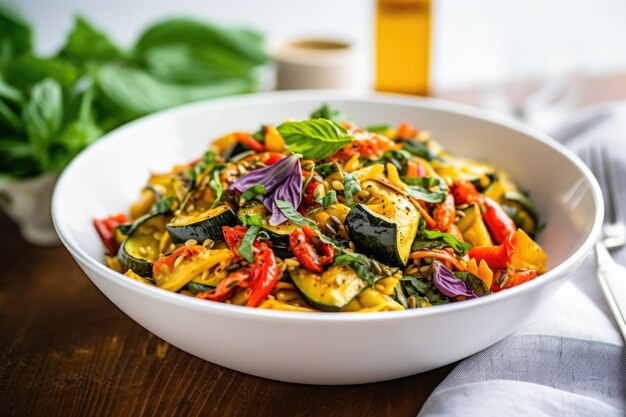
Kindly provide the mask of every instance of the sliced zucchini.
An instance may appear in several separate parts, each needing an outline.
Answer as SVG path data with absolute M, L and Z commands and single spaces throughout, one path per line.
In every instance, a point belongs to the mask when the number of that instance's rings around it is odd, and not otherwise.
M 137 220 L 129 232 L 128 237 L 124 240 L 119 249 L 117 256 L 120 263 L 124 270 L 132 270 L 137 274 L 143 277 L 152 277 L 152 264 L 158 258 L 160 253 L 159 246 L 159 239 L 155 238 L 155 233 L 161 233 L 165 232 L 166 216 L 162 214 L 155 215 L 147 215 Z
M 505 209 L 512 218 L 518 227 L 522 229 L 531 236 L 535 234 L 537 231 L 539 221 L 537 212 L 528 197 L 518 192 L 506 192 L 503 196 L 502 204 Z
M 355 244 L 357 251 L 373 257 L 379 261 L 391 266 L 402 267 L 406 265 L 411 251 L 411 247 L 417 233 L 420 215 L 414 205 L 404 197 L 376 181 L 364 181 L 361 186 L 370 193 L 370 200 L 367 205 L 359 204 L 352 208 L 345 220 L 345 224 L 351 239 Z
M 482 218 L 482 215 L 479 207 L 477 204 L 473 204 L 462 210 L 466 216 L 460 217 L 456 224 L 466 242 L 475 247 L 484 246 L 493 246 L 493 242 L 488 230 Z
M 296 269 L 290 272 L 291 279 L 305 300 L 313 306 L 326 311 L 338 311 L 349 303 L 363 291 L 367 287 L 367 283 L 361 279 L 351 267 L 344 265 L 336 265 L 331 267 L 322 274 L 318 274 L 307 270 L 303 268 Z
M 242 218 L 245 214 L 249 216 L 256 215 L 260 215 L 263 223 L 262 231 L 266 233 L 272 243 L 272 248 L 277 257 L 286 258 L 293 256 L 289 248 L 289 236 L 291 232 L 300 227 L 289 221 L 288 221 L 276 226 L 269 225 L 269 219 L 271 215 L 264 205 L 260 202 L 255 200 L 248 202 L 238 210 L 238 216 Z
M 437 174 L 443 177 L 448 177 L 454 180 L 462 180 L 472 182 L 477 188 L 480 191 L 487 189 L 497 176 L 495 168 L 489 164 L 462 158 L 451 158 L 446 158 L 444 162 L 432 161 L 431 163 Z
M 237 218 L 234 212 L 226 205 L 222 205 L 212 209 L 210 209 L 199 214 L 183 216 L 178 216 L 171 221 L 166 227 L 171 237 L 172 243 L 183 243 L 190 239 L 196 240 L 196 242 L 201 243 L 207 239 L 211 239 L 215 241 L 223 240 L 222 226 L 233 226 L 237 224 Z

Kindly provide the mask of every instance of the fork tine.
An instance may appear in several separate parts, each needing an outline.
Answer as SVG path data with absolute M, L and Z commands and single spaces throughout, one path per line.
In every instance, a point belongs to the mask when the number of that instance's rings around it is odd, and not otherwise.
M 621 202 L 619 198 L 617 181 L 616 179 L 615 168 L 613 162 L 604 146 L 601 150 L 604 174 L 606 185 L 605 194 L 608 194 L 607 198 L 610 208 L 607 213 L 611 222 L 617 222 L 623 219 L 622 216 L 623 215 L 622 211 Z
M 602 156 L 596 145 L 592 145 L 586 148 L 586 160 L 590 169 L 591 169 L 599 184 L 602 191 L 605 209 L 605 219 L 612 219 L 613 216 L 612 211 L 612 203 L 610 200 L 606 177 L 604 174 Z

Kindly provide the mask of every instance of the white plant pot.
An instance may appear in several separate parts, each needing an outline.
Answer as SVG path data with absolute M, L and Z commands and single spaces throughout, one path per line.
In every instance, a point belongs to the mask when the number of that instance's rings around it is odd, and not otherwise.
M 51 196 L 57 180 L 57 176 L 52 174 L 46 174 L 37 177 L 24 179 L 9 179 L 0 181 L 0 192 L 5 198 L 0 198 L 0 204 L 9 217 L 19 225 L 21 233 L 25 240 L 32 244 L 42 246 L 50 246 L 59 244 L 60 242 L 53 225 L 51 215 Z

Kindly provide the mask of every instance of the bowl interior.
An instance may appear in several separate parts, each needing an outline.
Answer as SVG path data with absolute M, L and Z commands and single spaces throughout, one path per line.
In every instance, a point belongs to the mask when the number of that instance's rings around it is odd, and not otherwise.
M 60 180 L 55 193 L 53 208 L 55 224 L 68 243 L 98 262 L 103 263 L 103 248 L 92 225 L 93 218 L 127 211 L 147 180 L 150 172 L 169 170 L 173 165 L 190 161 L 203 154 L 211 140 L 234 130 L 255 130 L 263 123 L 279 123 L 288 118 L 304 119 L 325 101 L 343 109 L 358 125 L 364 125 L 408 121 L 432 133 L 433 137 L 456 155 L 488 161 L 506 169 L 523 189 L 529 191 L 546 226 L 537 238 L 549 255 L 549 268 L 560 264 L 577 251 L 589 236 L 602 209 L 597 187 L 583 164 L 553 142 L 520 128 L 512 127 L 475 117 L 475 112 L 465 108 L 436 101 L 371 95 L 361 96 L 324 92 L 292 92 L 260 95 L 191 105 L 147 117 L 115 131 L 85 151 L 68 167 Z

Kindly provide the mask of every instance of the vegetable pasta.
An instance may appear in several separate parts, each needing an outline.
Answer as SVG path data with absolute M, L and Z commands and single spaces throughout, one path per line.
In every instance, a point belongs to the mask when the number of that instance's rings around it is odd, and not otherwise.
M 480 297 L 525 283 L 546 271 L 547 255 L 533 239 L 540 226 L 538 215 L 527 195 L 521 192 L 505 172 L 489 164 L 450 155 L 427 133 L 411 125 L 358 127 L 339 112 L 324 105 L 307 120 L 287 121 L 277 126 L 265 125 L 255 132 L 233 132 L 214 141 L 202 158 L 173 168 L 170 172 L 152 174 L 138 200 L 129 209 L 130 218 L 123 214 L 93 221 L 107 251 L 107 265 L 132 279 L 203 300 L 277 310 L 359 312 L 390 311 L 426 307 Z

